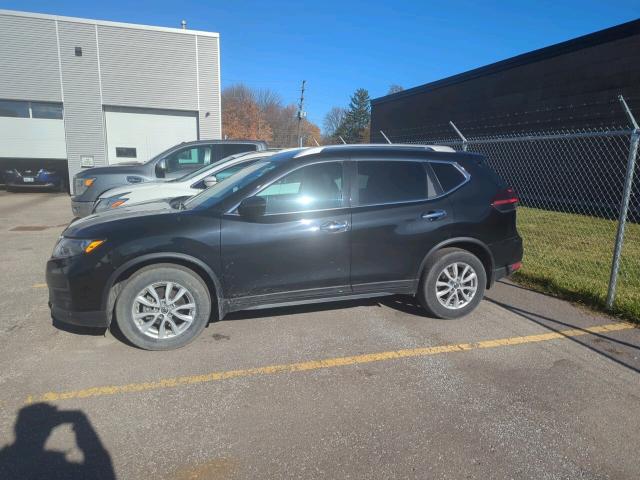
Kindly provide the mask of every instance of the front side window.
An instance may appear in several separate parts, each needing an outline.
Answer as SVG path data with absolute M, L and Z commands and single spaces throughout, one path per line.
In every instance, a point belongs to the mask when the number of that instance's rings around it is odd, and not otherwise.
M 0 100 L 0 116 L 3 117 L 30 118 L 29 107 L 29 102 L 25 101 L 4 100 Z
M 166 159 L 166 171 L 170 173 L 186 169 L 191 169 L 210 164 L 211 162 L 211 146 L 207 145 L 182 149 L 170 154 Z
M 363 206 L 390 203 L 399 203 L 427 199 L 436 196 L 435 187 L 427 171 L 427 162 L 411 161 L 357 161 L 359 205 Z
M 266 214 L 291 213 L 343 207 L 343 168 L 341 162 L 330 162 L 328 163 L 321 163 L 300 168 L 286 175 L 263 189 L 258 195 L 266 199 Z

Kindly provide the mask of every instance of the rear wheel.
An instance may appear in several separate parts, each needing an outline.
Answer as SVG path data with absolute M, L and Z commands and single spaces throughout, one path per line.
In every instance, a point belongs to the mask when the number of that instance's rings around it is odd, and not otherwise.
M 161 264 L 143 268 L 134 274 L 123 287 L 116 302 L 116 321 L 124 336 L 133 344 L 146 350 L 167 350 L 179 348 L 189 343 L 197 337 L 207 325 L 211 310 L 211 301 L 207 286 L 199 276 L 189 269 L 178 265 Z
M 466 250 L 455 248 L 444 248 L 433 255 L 427 262 L 418 294 L 419 300 L 429 314 L 438 318 L 449 319 L 462 317 L 474 310 L 483 298 L 486 285 L 486 273 L 482 262 L 474 255 Z

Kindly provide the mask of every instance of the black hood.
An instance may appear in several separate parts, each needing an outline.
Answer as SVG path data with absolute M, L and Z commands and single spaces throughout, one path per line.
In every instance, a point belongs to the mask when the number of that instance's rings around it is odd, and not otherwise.
M 153 215 L 162 215 L 175 214 L 179 210 L 172 208 L 168 201 L 152 201 L 154 202 L 141 203 L 127 207 L 111 210 L 90 215 L 86 217 L 72 221 L 61 235 L 68 237 L 84 238 L 95 237 L 98 231 L 108 233 L 109 229 L 115 227 L 114 222 L 125 223 Z

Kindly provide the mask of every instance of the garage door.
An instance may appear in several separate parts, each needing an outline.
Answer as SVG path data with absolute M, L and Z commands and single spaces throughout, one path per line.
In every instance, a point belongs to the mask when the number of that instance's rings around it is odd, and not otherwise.
M 105 119 L 108 155 L 108 164 L 136 161 L 146 161 L 167 148 L 184 141 L 198 140 L 197 119 L 196 112 L 182 112 L 154 110 L 105 108 Z

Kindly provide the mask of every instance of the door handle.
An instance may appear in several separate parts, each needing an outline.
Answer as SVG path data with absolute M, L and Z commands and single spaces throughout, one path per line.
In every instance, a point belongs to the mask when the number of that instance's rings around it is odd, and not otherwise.
M 349 227 L 349 223 L 347 221 L 341 222 L 333 221 L 329 221 L 324 223 L 319 227 L 321 231 L 332 232 L 342 232 L 347 231 Z
M 447 212 L 444 210 L 433 210 L 435 211 L 430 211 L 421 215 L 421 218 L 424 219 L 431 221 L 435 221 L 440 219 L 446 216 Z

